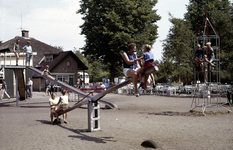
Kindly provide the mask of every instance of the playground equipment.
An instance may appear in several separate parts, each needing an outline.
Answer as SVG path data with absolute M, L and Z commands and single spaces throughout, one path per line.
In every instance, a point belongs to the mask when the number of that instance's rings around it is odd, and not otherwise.
M 13 71 L 15 75 L 16 91 L 16 106 L 18 106 L 18 99 L 23 100 L 27 98 L 26 89 L 26 84 L 24 78 L 24 73 L 26 68 L 25 65 L 25 60 L 26 60 L 24 52 L 19 53 L 19 55 L 18 66 L 14 65 L 16 64 L 15 59 L 16 61 L 15 54 L 10 52 L 9 53 L 5 52 L 4 53 L 0 53 L 0 63 L 2 68 L 4 68 L 4 74 L 7 83 L 12 83 L 12 87 L 13 86 L 13 76 L 10 70 L 14 70 Z M 33 51 L 31 60 L 30 65 L 32 65 L 34 55 L 37 55 L 37 52 L 34 52 Z M 14 87 L 11 88 L 14 89 Z M 11 76 L 12 78 L 10 78 Z
M 196 34 L 194 38 L 194 50 L 197 44 L 199 44 L 204 46 L 207 42 L 211 42 L 211 45 L 214 51 L 215 56 L 215 60 L 212 62 L 215 64 L 214 68 L 212 67 L 203 59 L 204 66 L 204 70 L 197 70 L 197 68 L 195 64 L 194 71 L 194 85 L 192 89 L 194 94 L 191 106 L 190 111 L 194 110 L 197 107 L 202 107 L 202 112 L 204 116 L 205 114 L 205 109 L 208 107 L 221 107 L 229 111 L 230 112 L 232 112 L 231 104 L 222 100 L 221 99 L 220 90 L 221 92 L 220 71 L 220 38 L 219 36 L 210 22 L 207 16 L 207 10 L 206 13 L 206 17 L 203 23 Z M 201 83 L 200 76 L 200 74 L 204 74 L 204 83 Z M 213 92 L 212 88 L 214 84 L 217 92 Z M 226 108 L 224 104 L 229 104 L 230 108 L 230 109 Z M 209 30 L 209 27 L 211 27 L 212 31 Z
M 73 110 L 85 104 L 88 104 L 88 131 L 95 131 L 100 130 L 100 119 L 99 115 L 100 113 L 100 109 L 99 102 L 103 103 L 112 107 L 114 108 L 118 107 L 113 103 L 102 99 L 105 95 L 111 92 L 128 84 L 132 82 L 132 78 L 130 78 L 124 82 L 123 82 L 108 89 L 102 92 L 97 94 L 98 95 L 91 96 L 86 93 L 82 92 L 82 91 L 67 84 L 58 80 L 56 80 L 51 76 L 47 75 L 43 75 L 42 77 L 57 84 L 62 86 L 75 93 L 84 97 L 86 97 L 87 98 L 77 103 L 73 106 L 65 110 L 60 112 L 59 115 L 61 115 L 65 113 Z M 155 67 L 151 67 L 147 70 L 145 74 L 147 75 L 152 73 L 158 70 L 158 68 L 156 65 Z M 38 74 L 41 74 L 41 71 L 33 67 L 30 67 L 30 66 L 26 68 Z

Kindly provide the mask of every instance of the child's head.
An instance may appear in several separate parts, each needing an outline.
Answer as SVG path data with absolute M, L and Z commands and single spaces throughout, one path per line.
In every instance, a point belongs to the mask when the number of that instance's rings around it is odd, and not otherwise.
M 146 43 L 143 47 L 144 52 L 149 51 L 151 51 L 151 46 L 147 44 Z
M 66 94 L 66 90 L 64 89 L 61 91 L 62 95 L 65 95 Z
M 51 96 L 52 99 L 55 99 L 56 97 L 56 93 L 52 93 Z
M 29 41 L 27 41 L 27 45 L 30 46 L 31 42 Z
M 206 44 L 207 48 L 210 48 L 211 46 L 211 42 L 207 42 Z
M 199 50 L 201 46 L 199 45 L 201 44 L 197 44 L 196 48 Z

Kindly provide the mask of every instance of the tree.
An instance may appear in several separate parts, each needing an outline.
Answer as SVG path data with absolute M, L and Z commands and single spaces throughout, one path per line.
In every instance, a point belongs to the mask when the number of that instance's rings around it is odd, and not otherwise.
M 159 64 L 159 60 L 155 60 L 154 63 L 155 65 Z
M 173 62 L 172 59 L 171 59 L 164 57 L 163 58 L 159 65 L 159 71 L 154 74 L 157 76 L 157 80 L 160 82 L 166 82 L 167 78 L 168 77 L 172 76 L 172 74 L 174 70 Z
M 163 59 L 164 61 L 162 67 L 165 66 L 165 67 L 167 74 L 165 75 L 175 75 L 180 76 L 184 78 L 186 78 L 186 82 L 188 82 L 189 78 L 192 77 L 193 73 L 193 54 L 194 54 L 192 46 L 193 43 L 192 38 L 194 35 L 190 29 L 189 30 L 190 25 L 190 21 L 184 21 L 184 20 L 172 17 L 170 13 L 169 16 L 170 14 L 170 19 L 169 19 L 172 24 L 172 26 L 170 29 L 166 39 L 163 42 Z M 168 68 L 169 69 L 167 65 L 171 65 L 175 68 L 172 70 L 168 71 Z
M 75 46 L 73 49 L 73 53 L 76 54 L 76 55 L 83 63 L 84 64 L 89 68 L 89 64 L 87 58 L 84 57 L 80 51 L 81 50 L 78 50 Z
M 221 53 L 220 57 L 221 63 L 221 68 L 223 72 L 228 72 L 228 74 L 224 73 L 221 73 L 223 78 L 227 78 L 232 81 L 233 79 L 233 72 L 232 74 L 233 66 L 233 34 L 233 8 L 228 0 L 190 0 L 189 4 L 187 7 L 187 11 L 188 11 L 185 15 L 185 19 L 191 22 L 191 26 L 190 26 L 193 33 L 196 33 L 203 22 L 205 18 L 206 14 L 206 9 L 208 12 L 208 18 L 219 35 L 221 40 L 220 41 L 220 49 Z M 211 31 L 210 34 L 212 34 Z
M 53 47 L 63 51 L 65 49 L 61 46 L 55 46 Z
M 105 67 L 100 60 L 97 60 L 91 63 L 88 64 L 90 64 L 89 67 L 90 65 L 89 71 L 89 75 L 92 83 L 93 82 L 99 82 L 101 81 L 102 83 L 102 78 L 105 77 L 105 78 L 109 78 L 109 74 L 108 71 L 106 71 Z
M 158 35 L 157 30 L 158 27 L 155 23 L 161 18 L 156 14 L 156 10 L 153 9 L 158 0 L 150 0 L 146 1 L 136 0 L 120 0 L 116 1 L 108 0 L 94 0 L 96 1 L 81 0 L 81 8 L 76 12 L 83 15 L 84 24 L 80 26 L 82 29 L 81 34 L 86 35 L 86 45 L 82 49 L 85 56 L 90 55 L 92 62 L 99 60 L 108 66 L 112 79 L 117 76 L 122 74 L 122 54 L 126 49 L 128 44 L 132 42 L 137 43 L 137 48 L 142 48 L 142 45 L 146 43 L 152 45 L 155 41 Z M 139 55 L 142 53 L 141 50 L 137 49 Z

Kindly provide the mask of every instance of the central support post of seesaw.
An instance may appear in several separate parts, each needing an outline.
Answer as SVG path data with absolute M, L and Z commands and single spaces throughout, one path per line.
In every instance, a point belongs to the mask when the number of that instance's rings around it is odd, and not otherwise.
M 99 113 L 100 115 L 100 108 L 99 103 L 98 101 L 94 102 L 90 101 L 88 103 L 88 131 L 93 132 L 91 131 L 96 131 L 100 130 L 100 118 Z

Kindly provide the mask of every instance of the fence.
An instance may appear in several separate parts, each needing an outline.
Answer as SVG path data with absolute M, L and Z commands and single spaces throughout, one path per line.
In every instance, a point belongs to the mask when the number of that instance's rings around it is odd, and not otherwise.
M 194 95 L 195 85 L 184 85 L 186 86 L 180 85 L 173 85 L 167 86 L 157 86 L 154 88 L 151 86 L 147 86 L 147 90 L 141 89 L 140 87 L 139 92 L 142 95 L 151 95 L 170 96 L 184 96 L 193 97 Z M 231 88 L 231 85 L 220 85 L 219 88 L 217 84 L 210 84 L 210 91 L 211 93 L 215 93 L 219 92 L 221 96 L 223 96 L 225 97 L 227 93 L 227 90 Z M 133 85 L 128 85 L 118 89 L 116 93 L 121 94 L 134 94 L 134 88 L 131 86 Z M 204 95 L 205 87 L 207 86 L 204 84 L 200 84 L 199 87 L 199 92 L 203 94 L 201 95 Z
M 5 67 L 14 66 L 15 68 L 16 64 L 16 58 L 15 53 L 9 52 L 11 53 L 4 52 L 6 53 L 0 53 L 0 67 Z M 19 56 L 18 65 L 21 66 L 25 66 L 26 57 L 26 53 L 24 52 L 20 53 L 19 52 Z M 30 66 L 33 66 L 33 56 L 38 54 L 36 53 L 38 52 L 32 52 L 31 60 L 30 62 Z

